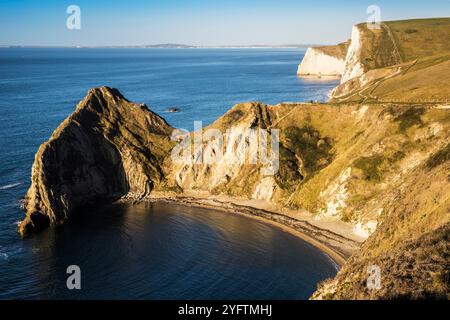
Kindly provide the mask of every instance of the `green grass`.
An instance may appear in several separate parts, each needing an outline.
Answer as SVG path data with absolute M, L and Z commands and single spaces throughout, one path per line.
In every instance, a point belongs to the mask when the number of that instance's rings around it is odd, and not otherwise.
M 321 137 L 319 132 L 310 126 L 300 128 L 300 127 L 289 126 L 283 131 L 284 139 L 287 143 L 287 147 L 294 153 L 302 159 L 307 174 L 311 174 L 325 166 L 325 165 L 331 161 L 330 149 L 332 148 L 332 140 L 326 137 Z
M 383 162 L 383 156 L 379 155 L 375 155 L 373 156 L 363 157 L 358 159 L 353 162 L 353 166 L 361 170 L 363 174 L 364 179 L 370 182 L 380 182 L 382 178 L 380 167 Z
M 425 109 L 423 108 L 418 108 L 412 107 L 410 108 L 409 108 L 401 114 L 394 118 L 395 121 L 399 123 L 399 128 L 400 132 L 404 133 L 409 128 L 415 125 L 421 126 L 423 123 L 421 119 L 421 116 L 425 113 Z
M 290 189 L 304 179 L 303 175 L 300 173 L 300 169 L 297 163 L 297 160 L 294 153 L 290 150 L 281 144 L 279 146 L 279 161 L 279 170 L 275 178 L 278 185 L 283 189 L 288 190 Z
M 310 126 L 301 127 L 289 126 L 282 130 L 280 149 L 280 165 L 278 173 L 275 178 L 279 186 L 285 190 L 290 190 L 301 182 L 312 177 L 315 173 L 328 165 L 332 161 L 333 155 L 331 152 L 332 146 L 332 139 L 325 137 L 321 137 L 320 132 Z
M 415 29 L 407 29 L 403 31 L 408 34 L 414 33 L 416 33 L 419 31 Z

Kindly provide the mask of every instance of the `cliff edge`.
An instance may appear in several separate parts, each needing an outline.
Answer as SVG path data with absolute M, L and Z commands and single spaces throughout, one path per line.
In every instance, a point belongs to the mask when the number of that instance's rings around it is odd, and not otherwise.
M 411 103 L 415 102 L 436 103 L 449 102 L 450 87 L 443 84 L 450 82 L 450 18 L 432 18 L 381 22 L 378 27 L 373 28 L 364 23 L 358 24 L 353 26 L 350 40 L 335 46 L 327 46 L 308 49 L 298 69 L 298 75 L 305 76 L 337 75 L 341 77 L 340 85 L 330 92 L 330 102 L 347 103 L 375 102 L 392 103 Z
M 299 103 L 271 105 L 255 102 L 237 104 L 204 130 L 214 134 L 201 141 L 202 151 L 195 150 L 188 155 L 186 162 L 171 161 L 175 144 L 170 138 L 173 129 L 160 117 L 144 106 L 127 101 L 117 90 L 105 87 L 90 90 L 73 113 L 55 131 L 50 139 L 39 148 L 33 163 L 31 185 L 25 197 L 25 218 L 18 227 L 22 236 L 65 222 L 80 207 L 101 201 L 113 201 L 123 197 L 142 200 L 154 190 L 179 193 L 196 192 L 262 201 L 275 205 L 297 218 L 306 209 L 317 223 L 336 222 L 365 241 L 362 247 L 350 257 L 336 277 L 321 284 L 312 299 L 325 299 L 449 298 L 449 262 L 450 188 L 450 106 L 450 51 L 448 39 L 450 18 L 413 20 L 384 23 L 381 30 L 373 31 L 359 25 L 353 29 L 352 41 L 346 55 L 345 80 L 335 91 L 335 96 L 326 104 Z M 258 151 L 250 138 L 239 133 L 250 129 L 260 129 L 279 134 L 279 163 L 274 174 L 267 174 L 262 164 L 236 163 L 232 161 L 238 144 L 246 146 L 240 156 L 250 156 Z M 197 161 L 208 155 L 222 155 L 216 162 Z M 377 270 L 381 282 L 369 283 L 372 274 L 367 270 Z M 189 140 L 195 133 L 179 136 L 178 142 Z M 421 46 L 420 39 L 428 39 L 428 47 Z M 222 139 L 227 142 L 220 149 L 216 143 Z
M 99 88 L 91 90 L 75 111 L 38 150 L 32 170 L 32 182 L 25 201 L 26 216 L 19 226 L 19 232 L 23 236 L 66 221 L 82 206 L 104 201 L 110 202 L 125 197 L 142 200 L 154 190 L 175 192 L 181 195 L 191 192 L 265 201 L 286 211 L 275 220 L 285 217 L 295 227 L 303 223 L 297 220 L 301 211 L 307 209 L 318 224 L 333 221 L 352 231 L 356 237 L 367 238 L 362 248 L 347 261 L 335 279 L 322 283 L 313 298 L 320 299 L 411 297 L 441 297 L 447 294 L 448 265 L 449 186 L 448 173 L 450 169 L 450 111 L 445 105 L 411 105 L 373 104 L 369 105 L 347 104 L 282 104 L 271 106 L 260 103 L 245 103 L 236 105 L 204 130 L 213 129 L 227 141 L 221 151 L 213 138 L 202 140 L 203 152 L 188 155 L 191 160 L 223 152 L 219 162 L 174 162 L 171 157 L 174 145 L 170 138 L 172 128 L 161 118 L 142 105 L 129 102 L 116 89 Z M 279 170 L 272 175 L 265 174 L 261 164 L 238 164 L 228 161 L 236 149 L 232 141 L 245 143 L 247 155 L 257 151 L 248 139 L 236 138 L 231 128 L 242 130 L 261 128 L 270 132 L 279 129 Z M 367 268 L 374 265 L 381 269 L 383 291 L 367 289 Z M 337 244 L 347 257 L 355 250 L 355 245 L 342 238 L 347 245 Z M 313 227 L 311 237 L 318 231 Z
M 337 45 L 308 48 L 304 57 L 298 67 L 297 75 L 301 76 L 341 76 L 345 70 L 345 59 L 349 45 L 349 41 Z
M 89 90 L 88 94 L 79 104 L 76 109 L 54 132 L 49 140 L 41 145 L 36 155 L 32 168 L 31 185 L 25 197 L 24 207 L 26 216 L 19 226 L 19 233 L 24 236 L 52 225 L 60 224 L 67 220 L 76 209 L 82 206 L 99 202 L 116 200 L 127 194 L 132 194 L 137 197 L 143 197 L 162 181 L 163 175 L 162 160 L 170 147 L 169 135 L 172 129 L 165 121 L 142 105 L 129 102 L 115 89 L 103 87 Z
M 392 102 L 408 103 L 417 102 L 449 102 L 450 88 L 444 84 L 450 82 L 450 22 L 450 18 L 435 18 L 433 19 L 418 19 L 381 22 L 378 28 L 370 28 L 364 23 L 353 26 L 350 44 L 346 55 L 344 71 L 341 78 L 341 84 L 330 93 L 332 102 Z

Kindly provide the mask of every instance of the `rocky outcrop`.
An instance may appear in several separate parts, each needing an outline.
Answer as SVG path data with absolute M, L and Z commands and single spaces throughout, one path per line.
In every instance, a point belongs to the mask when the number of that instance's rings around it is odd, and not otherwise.
M 283 104 L 271 106 L 260 103 L 243 103 L 235 106 L 209 126 L 195 132 L 171 138 L 172 128 L 161 118 L 143 106 L 129 102 L 116 90 L 107 88 L 92 89 L 75 111 L 54 133 L 50 139 L 39 148 L 32 171 L 32 184 L 26 196 L 25 207 L 27 216 L 19 228 L 22 234 L 64 221 L 80 206 L 101 201 L 112 201 L 122 197 L 143 198 L 153 189 L 186 192 L 200 190 L 209 193 L 263 200 L 285 207 L 306 209 L 316 214 L 316 219 L 347 221 L 357 236 L 366 238 L 377 229 L 380 214 L 388 204 L 383 202 L 388 191 L 394 192 L 404 177 L 415 173 L 412 169 L 445 141 L 448 123 L 441 120 L 446 109 L 423 108 L 403 109 L 384 106 L 341 106 L 306 104 Z M 267 135 L 268 148 L 272 148 L 270 136 L 278 130 L 279 156 L 276 160 L 248 134 L 262 132 Z M 179 146 L 187 147 L 187 157 L 173 158 Z M 200 148 L 191 147 L 200 133 Z M 260 161 L 261 152 L 266 153 L 266 163 Z M 401 148 L 406 144 L 411 145 L 407 151 Z M 414 143 L 415 139 L 421 139 L 421 144 Z M 266 171 L 277 168 L 272 174 Z
M 365 67 L 362 63 L 362 55 L 361 51 L 362 45 L 362 40 L 360 27 L 356 26 L 353 26 L 352 30 L 350 43 L 345 59 L 344 64 L 344 68 L 341 79 L 341 84 L 355 77 L 361 76 L 365 71 Z
M 302 61 L 298 67 L 297 75 L 306 76 L 310 75 L 315 76 L 339 76 L 343 74 L 345 70 L 345 58 L 348 46 L 348 42 L 346 42 L 338 45 L 308 48 Z
M 425 232 L 419 237 L 399 243 L 383 248 L 382 252 L 375 256 L 370 255 L 370 251 L 377 251 L 376 242 L 369 239 L 367 244 L 356 254 L 348 260 L 335 279 L 326 281 L 320 284 L 319 289 L 313 294 L 312 299 L 343 299 L 347 300 L 362 299 L 450 299 L 448 282 L 450 271 L 448 266 L 450 225 L 448 223 L 438 228 Z M 373 235 L 378 238 L 384 230 Z M 374 279 L 375 275 L 379 275 L 379 283 Z M 386 246 L 387 242 L 381 245 Z
M 260 200 L 290 211 L 306 209 L 314 215 L 317 223 L 335 221 L 345 225 L 357 235 L 368 239 L 360 252 L 349 260 L 335 279 L 322 284 L 313 298 L 390 297 L 387 292 L 366 290 L 367 268 L 372 265 L 380 266 L 386 285 L 394 283 L 396 278 L 411 274 L 401 266 L 413 265 L 414 276 L 436 287 L 418 292 L 421 281 L 405 282 L 401 294 L 416 296 L 442 294 L 447 270 L 442 262 L 448 260 L 448 250 L 443 247 L 444 240 L 427 236 L 425 243 L 420 239 L 425 234 L 432 235 L 449 223 L 449 191 L 448 186 L 450 125 L 447 108 L 411 106 L 373 105 L 283 104 L 270 106 L 259 103 L 238 104 L 209 126 L 190 134 L 172 135 L 172 129 L 164 120 L 141 105 L 127 101 L 117 90 L 106 88 L 91 89 L 75 111 L 38 150 L 32 170 L 32 183 L 25 200 L 26 216 L 18 230 L 23 236 L 64 222 L 84 206 L 104 201 L 110 202 L 121 198 L 142 199 L 152 191 L 171 191 L 182 195 L 190 192 Z M 267 173 L 267 169 L 276 166 L 272 161 L 264 163 L 234 163 L 235 156 L 247 158 L 259 153 L 257 145 L 246 132 L 261 129 L 273 135 L 279 129 L 279 157 L 276 171 Z M 175 147 L 195 141 L 196 133 L 203 133 L 199 149 L 189 148 L 190 152 L 183 161 L 173 158 Z M 427 268 L 420 268 L 412 263 L 419 258 Z M 217 154 L 224 155 L 211 162 L 205 160 Z M 217 143 L 221 138 L 224 142 L 221 149 Z M 438 244 L 437 251 L 432 251 L 434 242 Z M 404 255 L 414 249 L 413 256 Z
M 366 23 L 362 24 L 354 25 L 352 29 L 350 44 L 345 59 L 345 63 L 344 71 L 341 78 L 341 85 L 335 88 L 330 95 L 333 98 L 341 97 L 349 94 L 355 90 L 363 87 L 375 78 L 379 78 L 386 77 L 386 74 L 375 76 L 366 74 L 370 71 L 384 68 L 402 63 L 403 59 L 401 55 L 396 41 L 389 27 L 386 23 L 380 23 L 378 28 L 369 29 Z
M 442 19 L 423 19 L 400 21 L 393 21 L 380 23 L 378 28 L 370 28 L 365 24 L 360 24 L 353 26 L 351 40 L 345 60 L 345 65 L 341 80 L 341 84 L 330 92 L 330 102 L 337 102 L 355 103 L 364 102 L 449 102 L 449 87 L 441 84 L 449 82 L 450 43 L 444 40 L 450 37 L 450 19 Z M 426 42 L 426 46 L 421 45 Z
M 388 23 L 379 30 L 367 30 L 361 25 L 355 26 L 343 76 L 345 81 L 336 92 L 345 96 L 345 90 L 364 101 L 338 100 L 339 104 L 280 104 L 272 106 L 254 102 L 238 104 L 209 126 L 192 133 L 179 133 L 171 138 L 172 128 L 161 118 L 142 105 L 129 102 L 116 89 L 100 88 L 91 90 L 75 111 L 38 150 L 32 170 L 32 182 L 25 199 L 26 216 L 18 231 L 23 235 L 64 222 L 80 207 L 101 201 L 112 201 L 124 197 L 143 199 L 153 190 L 183 194 L 188 191 L 267 201 L 285 211 L 308 210 L 318 222 L 338 222 L 366 240 L 361 249 L 348 260 L 335 278 L 321 283 L 313 299 L 448 298 L 450 198 L 449 178 L 450 166 L 450 123 L 448 103 L 420 103 L 410 100 L 403 103 L 381 102 L 377 99 L 383 94 L 391 101 L 400 94 L 415 97 L 437 97 L 448 100 L 450 93 L 446 85 L 449 75 L 448 35 L 450 19 L 436 19 L 439 21 L 421 22 L 421 29 L 411 29 L 417 22 Z M 234 163 L 235 157 L 251 158 L 260 151 L 248 130 L 265 130 L 273 135 L 278 129 L 279 138 L 277 171 L 268 174 L 276 163 Z M 427 52 L 420 47 L 411 45 L 411 37 L 421 37 L 430 33 L 442 35 L 428 46 L 444 50 L 436 56 L 423 57 Z M 173 156 L 177 145 L 189 144 L 208 131 L 210 136 L 200 138 L 200 149 L 190 148 L 186 158 L 176 161 Z M 370 270 L 377 270 L 382 280 L 373 286 Z M 399 52 L 410 60 L 399 64 Z M 398 39 L 407 39 L 400 44 L 392 39 Z
M 352 31 L 350 45 L 345 60 L 345 69 L 340 82 L 344 83 L 349 80 L 360 76 L 370 70 L 381 68 L 398 64 L 404 62 L 400 54 L 395 40 L 389 28 L 385 23 L 381 23 L 379 28 L 369 29 L 366 24 L 360 24 L 353 26 Z
M 353 165 L 367 171 L 369 181 L 376 181 L 378 173 L 384 172 L 379 195 L 365 198 L 362 211 L 367 214 L 359 215 L 359 222 L 355 224 L 354 232 L 368 237 L 361 249 L 350 258 L 334 279 L 322 282 L 312 299 L 388 299 L 405 298 L 412 299 L 435 298 L 449 298 L 449 281 L 450 271 L 448 267 L 449 254 L 450 202 L 449 198 L 450 146 L 446 141 L 450 138 L 448 133 L 439 130 L 432 133 L 437 124 L 428 123 L 426 131 L 409 127 L 406 131 L 402 131 L 402 121 L 411 121 L 412 109 L 392 115 L 399 121 L 399 131 L 413 139 L 403 145 L 409 145 L 415 148 L 422 144 L 422 139 L 427 136 L 433 136 L 432 140 L 439 141 L 436 146 L 423 153 L 417 150 L 410 155 L 400 156 L 400 152 L 405 153 L 405 148 L 395 151 L 400 158 L 388 156 L 386 152 L 394 137 L 382 140 L 386 141 L 374 150 L 383 150 L 384 157 L 365 157 L 363 162 L 357 161 Z M 390 178 L 388 171 L 376 171 L 383 165 L 377 161 L 388 163 L 394 170 Z M 371 187 L 366 184 L 366 191 L 361 192 L 356 198 L 364 199 L 363 194 Z M 354 202 L 351 206 L 356 214 L 359 210 L 358 205 Z M 441 134 L 443 139 L 437 138 Z
M 172 172 L 168 180 L 173 180 L 181 190 L 204 190 L 212 193 L 243 194 L 269 200 L 277 186 L 269 182 L 262 172 L 265 166 L 270 166 L 270 163 L 264 164 L 257 160 L 251 165 L 249 159 L 252 155 L 257 157 L 260 150 L 256 139 L 253 143 L 249 135 L 253 129 L 255 134 L 259 134 L 259 129 L 265 130 L 266 136 L 270 133 L 271 119 L 274 108 L 261 103 L 243 103 L 235 106 L 212 124 L 201 131 L 186 137 L 185 143 L 192 144 L 195 138 L 194 134 L 202 134 L 201 148 L 195 148 L 194 152 L 186 158 L 179 161 L 174 161 Z M 260 179 L 262 183 L 255 190 L 255 185 L 247 182 L 250 178 L 256 182 Z
M 52 225 L 60 224 L 69 218 L 74 211 L 82 206 L 103 201 L 113 201 L 127 194 L 136 197 L 143 197 L 163 181 L 163 160 L 170 147 L 169 135 L 173 129 L 161 118 L 149 110 L 146 106 L 129 102 L 115 89 L 103 87 L 90 90 L 87 95 L 79 104 L 74 113 L 70 116 L 57 128 L 48 141 L 41 145 L 36 155 L 32 170 L 31 185 L 25 197 L 24 207 L 27 217 L 20 223 L 19 233 L 24 236 Z
M 308 49 L 298 69 L 297 75 L 314 75 L 319 76 L 324 75 L 341 76 L 341 85 L 332 92 L 333 97 L 346 94 L 355 88 L 363 87 L 369 81 L 363 77 L 368 71 L 398 64 L 403 62 L 403 60 L 393 35 L 387 24 L 382 23 L 378 29 L 369 29 L 366 24 L 359 24 L 353 26 L 350 40 L 346 42 L 333 46 L 327 46 L 311 48 Z

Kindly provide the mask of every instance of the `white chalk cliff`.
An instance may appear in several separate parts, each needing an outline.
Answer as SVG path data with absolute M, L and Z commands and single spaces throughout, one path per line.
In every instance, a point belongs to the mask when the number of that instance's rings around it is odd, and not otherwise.
M 299 64 L 297 75 L 306 75 L 329 76 L 339 76 L 343 74 L 345 66 L 345 62 L 343 58 L 341 58 L 329 55 L 324 52 L 319 48 L 308 48 L 308 49 L 300 65 Z
M 361 32 L 356 24 L 352 29 L 352 33 L 351 40 L 347 53 L 345 60 L 345 65 L 341 80 L 341 84 L 351 79 L 362 75 L 366 71 L 364 66 L 361 62 Z
M 308 48 L 308 49 L 303 59 L 298 68 L 297 75 L 304 75 L 331 76 L 341 76 L 341 84 L 347 81 L 360 76 L 367 71 L 362 61 L 362 52 L 361 48 L 362 44 L 361 37 L 361 31 L 358 25 L 354 25 L 352 31 L 351 40 L 335 46 L 328 46 Z
M 349 41 L 335 45 L 308 48 L 298 68 L 297 74 L 301 76 L 307 75 L 318 76 L 341 76 L 345 70 L 345 61 L 349 45 Z

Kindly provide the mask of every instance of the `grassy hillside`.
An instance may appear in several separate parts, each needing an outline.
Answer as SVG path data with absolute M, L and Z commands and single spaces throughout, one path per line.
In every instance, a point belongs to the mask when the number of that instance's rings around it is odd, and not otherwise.
M 359 222 L 377 221 L 381 211 L 389 209 L 387 194 L 398 191 L 399 184 L 405 179 L 415 175 L 415 168 L 426 161 L 434 153 L 444 148 L 450 137 L 450 112 L 446 109 L 418 105 L 408 106 L 381 104 L 371 106 L 316 104 L 281 104 L 274 107 L 256 103 L 238 104 L 206 129 L 214 128 L 224 132 L 231 125 L 246 128 L 261 127 L 269 130 L 280 129 L 280 168 L 273 181 L 264 186 L 274 191 L 267 193 L 266 199 L 287 207 L 307 209 L 321 218 L 330 218 L 346 221 L 355 225 Z M 221 164 L 182 166 L 174 170 L 175 176 L 181 177 L 180 187 L 184 189 L 198 189 L 235 196 L 252 198 L 264 178 L 259 171 L 259 167 L 251 165 L 239 167 Z M 446 176 L 442 183 L 447 184 Z
M 450 166 L 450 149 L 448 145 L 435 153 L 426 161 L 417 166 L 414 173 L 399 183 L 398 189 L 382 193 L 387 200 L 384 206 L 386 210 L 379 218 L 379 226 L 375 232 L 365 243 L 359 252 L 350 258 L 334 279 L 321 284 L 313 297 L 317 299 L 374 299 L 381 298 L 385 299 L 400 298 L 449 298 L 449 284 L 450 270 L 448 266 L 450 225 L 449 221 L 450 203 L 450 195 L 448 190 Z M 373 265 L 380 267 L 381 275 L 381 287 L 378 291 L 367 288 L 368 268 Z
M 312 298 L 317 299 L 336 299 L 449 298 L 449 279 L 450 181 L 450 110 L 448 105 L 450 98 L 450 18 L 439 18 L 384 22 L 380 30 L 368 30 L 364 24 L 359 25 L 362 31 L 362 64 L 369 70 L 360 77 L 356 77 L 337 87 L 330 102 L 341 108 L 349 104 L 359 104 L 376 113 L 379 106 L 383 108 L 371 121 L 364 123 L 365 129 L 345 128 L 355 133 L 354 141 L 344 140 L 336 144 L 337 150 L 342 143 L 340 154 L 331 165 L 315 176 L 317 186 L 305 195 L 300 188 L 298 196 L 294 196 L 300 206 L 315 204 L 304 200 L 320 190 L 329 176 L 336 177 L 340 170 L 333 169 L 333 164 L 341 160 L 342 166 L 352 166 L 352 173 L 345 184 L 339 181 L 333 191 L 341 189 L 340 201 L 347 207 L 342 210 L 342 218 L 351 220 L 365 218 L 377 220 L 377 228 L 364 244 L 360 251 L 350 258 L 334 279 L 322 283 Z M 367 288 L 368 268 L 374 265 L 379 266 L 381 273 L 381 289 L 375 290 Z
M 169 139 L 172 128 L 162 119 L 143 106 L 129 102 L 116 89 L 102 88 L 91 90 L 76 112 L 65 121 L 38 153 L 33 168 L 32 186 L 27 195 L 28 220 L 26 226 L 35 226 L 34 214 L 49 208 L 59 224 L 66 219 L 63 208 L 98 199 L 116 198 L 127 192 L 132 200 L 140 199 L 152 190 L 226 195 L 238 198 L 265 200 L 288 214 L 301 214 L 307 209 L 317 222 L 336 222 L 355 235 L 367 239 L 360 251 L 352 256 L 334 279 L 322 283 L 312 298 L 323 299 L 388 298 L 449 298 L 450 161 L 450 85 L 449 18 L 385 22 L 380 30 L 370 30 L 361 24 L 361 55 L 355 54 L 368 69 L 366 73 L 338 86 L 330 103 L 304 103 L 267 105 L 255 101 L 236 105 L 204 130 L 216 129 L 203 139 L 203 148 L 188 148 L 188 161 L 176 161 L 171 157 L 173 144 Z M 275 163 L 232 162 L 242 155 L 246 160 L 267 150 L 258 150 L 258 143 L 244 130 L 262 128 L 272 133 L 279 129 L 279 169 L 272 175 L 261 169 L 273 168 Z M 377 265 L 381 272 L 381 290 L 367 289 L 368 266 Z M 325 48 L 332 54 L 343 54 L 343 45 Z M 179 136 L 182 146 L 194 133 Z M 102 179 L 84 173 L 96 169 Z M 116 183 L 120 190 L 104 190 Z
M 368 71 L 363 77 L 354 78 L 339 86 L 335 90 L 335 94 L 339 97 L 332 97 L 329 102 L 352 103 L 434 103 L 446 103 L 450 102 L 450 84 L 450 53 L 417 59 L 413 61 L 393 66 Z
M 402 63 L 403 61 L 397 49 L 397 45 L 391 36 L 389 28 L 383 22 L 380 29 L 368 29 L 366 23 L 358 24 L 358 28 L 361 33 L 361 46 L 360 44 L 361 55 L 360 62 L 365 66 L 366 70 L 370 70 Z
M 382 23 L 380 30 L 369 30 L 365 24 L 360 24 L 359 27 L 362 31 L 362 47 L 361 62 L 368 70 L 364 75 L 352 79 L 338 86 L 333 92 L 330 102 L 380 103 L 446 103 L 450 101 L 450 44 L 450 18 L 441 18 L 439 19 L 425 19 L 388 22 Z
M 398 47 L 399 52 L 404 62 L 411 61 L 419 58 L 423 58 L 448 52 L 450 52 L 450 18 L 437 18 L 433 19 L 419 19 L 385 22 L 384 24 L 389 28 Z
M 449 298 L 449 281 L 450 175 L 450 108 L 450 18 L 386 22 L 377 30 L 369 30 L 364 23 L 359 26 L 362 39 L 359 58 L 366 71 L 363 75 L 350 80 L 335 89 L 333 98 L 326 104 L 281 104 L 273 107 L 255 103 L 237 105 L 211 126 L 222 131 L 231 126 L 256 127 L 280 130 L 280 169 L 274 178 L 261 176 L 258 167 L 247 166 L 237 169 L 226 169 L 224 165 L 176 168 L 175 173 L 182 178 L 180 186 L 183 190 L 197 189 L 239 197 L 260 198 L 293 209 L 306 209 L 314 214 L 318 221 L 342 221 L 351 225 L 356 235 L 369 236 L 360 251 L 350 258 L 335 278 L 322 283 L 312 299 Z M 381 272 L 381 290 L 372 290 L 367 287 L 368 267 L 377 265 Z M 332 54 L 339 46 L 323 48 Z

